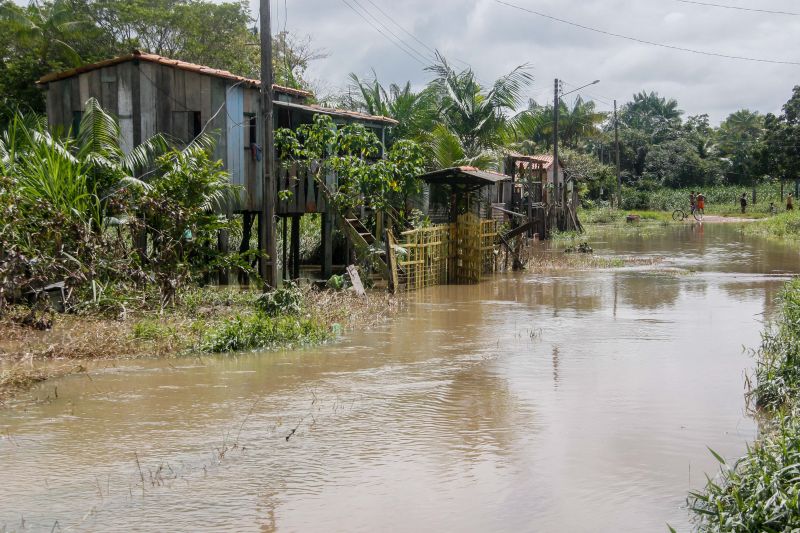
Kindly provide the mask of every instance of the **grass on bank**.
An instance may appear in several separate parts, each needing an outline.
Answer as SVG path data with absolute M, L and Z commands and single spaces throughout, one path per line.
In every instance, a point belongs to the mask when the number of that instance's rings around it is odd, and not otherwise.
M 709 481 L 703 491 L 689 494 L 688 505 L 695 516 L 697 530 L 703 532 L 780 532 L 797 531 L 800 526 L 800 278 L 788 283 L 781 295 L 781 311 L 777 320 L 763 335 L 762 344 L 758 352 L 755 375 L 756 383 L 748 394 L 764 416 L 759 439 L 748 448 L 747 454 L 730 466 L 718 457 L 722 465 L 719 477 Z
M 200 352 L 211 353 L 278 348 L 316 344 L 332 339 L 343 331 L 373 326 L 399 309 L 400 300 L 384 294 L 370 293 L 365 299 L 347 291 L 321 291 L 310 288 L 290 287 L 273 293 L 266 299 L 259 290 L 208 287 L 188 289 L 182 293 L 177 305 L 160 314 L 146 306 L 131 309 L 129 301 L 124 313 L 94 311 L 81 314 L 51 314 L 52 328 L 48 331 L 40 331 L 20 323 L 27 309 L 6 313 L 0 324 L 0 401 L 45 379 L 83 371 L 85 361 L 158 357 L 171 357 Z
M 763 237 L 781 239 L 797 239 L 800 235 L 800 211 L 795 210 L 788 212 L 784 212 L 766 219 L 748 225 L 744 228 L 745 234 Z

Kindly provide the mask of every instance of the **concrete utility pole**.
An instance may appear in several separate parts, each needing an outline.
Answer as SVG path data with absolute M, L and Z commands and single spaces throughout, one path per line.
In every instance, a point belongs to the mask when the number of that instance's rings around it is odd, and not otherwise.
M 563 205 L 563 199 L 559 193 L 558 184 L 559 174 L 558 159 L 558 146 L 559 134 L 558 130 L 559 126 L 559 109 L 560 105 L 559 88 L 559 81 L 556 77 L 554 81 L 554 112 L 553 145 L 553 174 L 554 196 L 558 198 Z
M 615 144 L 617 179 L 617 187 L 616 192 L 617 208 L 621 210 L 621 173 L 620 150 L 618 127 L 617 105 L 617 101 L 614 99 L 614 126 Z
M 278 279 L 276 256 L 276 232 L 275 219 L 276 197 L 274 133 L 273 110 L 273 93 L 272 48 L 270 18 L 270 0 L 260 0 L 261 81 L 261 108 L 263 119 L 264 143 L 264 152 L 261 217 L 259 221 L 259 229 L 262 251 L 268 256 L 261 259 L 260 266 L 260 274 L 268 289 L 277 287 Z

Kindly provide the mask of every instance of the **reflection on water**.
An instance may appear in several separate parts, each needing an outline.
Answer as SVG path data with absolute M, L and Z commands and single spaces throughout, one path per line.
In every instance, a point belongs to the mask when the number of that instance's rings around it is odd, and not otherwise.
M 755 436 L 755 423 L 743 413 L 743 378 L 751 363 L 741 346 L 756 346 L 763 317 L 774 312 L 774 299 L 787 275 L 798 270 L 798 251 L 776 244 L 744 239 L 735 227 L 686 225 L 633 235 L 609 233 L 593 239 L 596 253 L 668 257 L 667 268 L 499 276 L 480 285 L 439 287 L 413 294 L 409 311 L 384 328 L 351 336 L 339 344 L 306 351 L 185 359 L 174 365 L 152 360 L 98 369 L 91 377 L 76 376 L 58 381 L 58 398 L 43 401 L 55 383 L 48 383 L 0 415 L 0 530 L 76 530 L 397 531 L 663 531 L 665 521 L 685 530 L 689 518 L 682 507 L 687 489 L 699 488 L 716 466 L 706 447 L 735 458 Z

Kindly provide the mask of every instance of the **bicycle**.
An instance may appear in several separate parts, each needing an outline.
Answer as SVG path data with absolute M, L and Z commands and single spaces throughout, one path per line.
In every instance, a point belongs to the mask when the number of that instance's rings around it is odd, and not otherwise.
M 690 213 L 681 208 L 678 208 L 673 211 L 672 217 L 674 221 L 682 222 L 691 215 L 697 220 L 695 221 L 702 222 L 704 215 L 704 210 L 701 208 L 694 208 Z

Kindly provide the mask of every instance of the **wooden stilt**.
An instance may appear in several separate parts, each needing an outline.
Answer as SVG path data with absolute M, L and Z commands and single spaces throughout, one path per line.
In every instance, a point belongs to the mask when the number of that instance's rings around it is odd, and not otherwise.
M 292 279 L 298 279 L 300 276 L 300 217 L 303 215 L 292 215 L 291 236 L 291 249 L 292 257 L 291 261 L 292 269 Z

